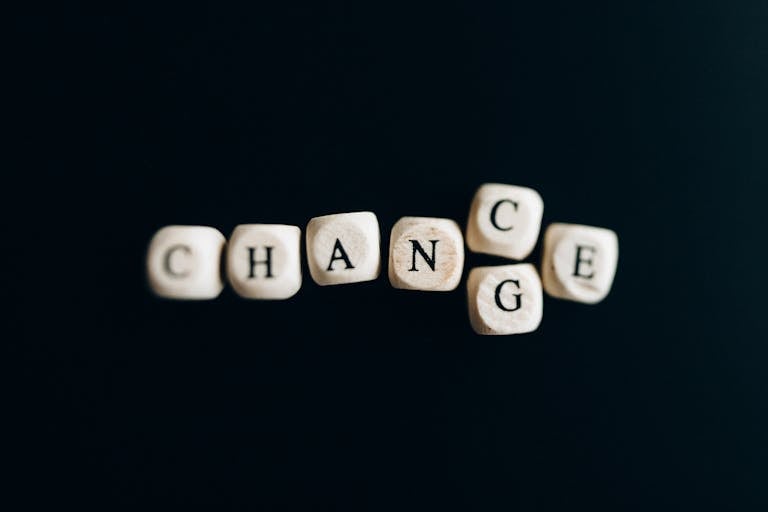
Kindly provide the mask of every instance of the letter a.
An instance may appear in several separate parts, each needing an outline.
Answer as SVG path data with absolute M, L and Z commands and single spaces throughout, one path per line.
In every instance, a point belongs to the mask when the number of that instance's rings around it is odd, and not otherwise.
M 331 259 L 328 266 L 327 271 L 334 271 L 333 265 L 335 261 L 340 260 L 344 260 L 346 266 L 345 269 L 353 269 L 354 267 L 351 263 L 348 256 L 341 243 L 338 237 L 335 242 Z M 340 254 L 337 256 L 337 252 Z

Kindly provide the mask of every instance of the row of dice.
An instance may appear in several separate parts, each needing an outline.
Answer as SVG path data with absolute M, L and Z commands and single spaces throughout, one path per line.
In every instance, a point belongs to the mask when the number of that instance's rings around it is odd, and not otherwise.
M 209 299 L 217 297 L 222 290 L 221 264 L 224 253 L 227 279 L 239 296 L 257 299 L 286 299 L 298 292 L 302 282 L 300 247 L 301 231 L 298 226 L 267 224 L 249 224 L 236 226 L 228 243 L 217 229 L 204 226 L 167 226 L 156 232 L 148 248 L 147 265 L 150 286 L 158 296 L 179 299 Z M 598 303 L 608 294 L 614 277 L 618 256 L 618 239 L 612 230 L 588 226 L 554 223 L 545 232 L 542 265 L 543 288 L 552 296 L 587 303 Z M 392 228 L 389 243 L 388 279 L 395 288 L 431 291 L 451 291 L 459 285 L 464 267 L 464 239 L 459 226 L 451 219 L 421 217 L 402 217 Z M 380 231 L 377 218 L 373 212 L 354 212 L 314 217 L 306 226 L 306 255 L 311 276 L 318 285 L 348 284 L 376 279 L 380 272 Z M 473 268 L 467 282 L 470 318 L 473 327 L 479 334 L 512 334 L 534 331 L 540 323 L 543 309 L 542 281 L 533 265 L 526 263 Z M 471 205 L 466 236 L 467 245 L 472 251 L 521 260 L 530 254 L 538 239 L 543 211 L 543 201 L 537 192 L 529 188 L 497 184 L 485 184 L 478 189 Z

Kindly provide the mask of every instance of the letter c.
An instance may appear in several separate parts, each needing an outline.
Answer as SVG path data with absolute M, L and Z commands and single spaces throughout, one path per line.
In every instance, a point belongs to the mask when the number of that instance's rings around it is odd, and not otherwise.
M 497 222 L 496 218 L 498 209 L 502 204 L 507 203 L 511 204 L 516 212 L 518 209 L 518 203 L 512 200 L 508 199 L 503 199 L 496 202 L 492 208 L 490 214 L 490 219 L 493 226 L 497 229 L 501 231 L 508 231 L 514 228 L 512 225 L 506 227 L 501 227 Z
M 177 251 L 181 250 L 186 254 L 190 254 L 191 250 L 188 245 L 176 244 L 178 245 L 171 246 L 166 252 L 164 260 L 164 268 L 167 273 L 171 276 L 175 278 L 182 278 L 187 276 L 191 272 L 188 270 L 181 272 L 176 272 L 172 269 L 171 264 L 171 258 L 173 254 Z

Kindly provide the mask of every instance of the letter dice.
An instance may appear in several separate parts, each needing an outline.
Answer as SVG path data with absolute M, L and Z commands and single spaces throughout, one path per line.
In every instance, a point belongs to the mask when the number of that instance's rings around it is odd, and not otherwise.
M 393 287 L 412 290 L 449 291 L 455 289 L 458 285 L 463 271 L 464 257 L 463 237 L 459 226 L 453 220 L 438 218 L 414 217 L 403 217 L 391 229 L 388 276 Z
M 297 226 L 266 224 L 248 224 L 236 226 L 230 238 L 227 253 L 227 276 L 234 290 L 242 297 L 258 299 L 286 299 L 296 294 L 302 283 L 300 255 L 300 230 Z
M 542 264 L 542 274 L 544 287 L 548 294 L 554 297 L 592 304 L 601 301 L 610 291 L 616 270 L 618 255 L 618 241 L 615 232 L 608 229 L 581 225 L 554 223 L 549 226 L 544 236 L 544 252 Z
M 468 221 L 466 237 L 468 246 L 472 251 L 520 260 L 526 258 L 534 248 L 539 234 L 543 210 L 543 202 L 539 194 L 533 189 L 518 186 L 499 184 L 484 184 L 477 191 L 472 202 Z
M 541 322 L 543 310 L 543 300 L 541 282 L 535 268 L 529 263 L 503 266 L 477 267 L 471 270 L 467 283 L 470 322 L 476 333 L 483 335 L 501 335 L 527 333 L 536 330 Z
M 378 220 L 373 212 L 353 212 L 316 217 L 311 219 L 306 228 L 306 249 L 310 273 L 315 282 L 320 285 L 335 285 L 374 280 L 378 277 L 380 268 L 380 236 Z
M 159 230 L 151 240 L 147 255 L 147 270 L 150 287 L 158 296 L 179 299 L 212 299 L 217 297 L 223 289 L 223 283 L 221 277 L 221 255 L 225 246 L 225 237 L 215 228 L 203 226 L 168 226 Z

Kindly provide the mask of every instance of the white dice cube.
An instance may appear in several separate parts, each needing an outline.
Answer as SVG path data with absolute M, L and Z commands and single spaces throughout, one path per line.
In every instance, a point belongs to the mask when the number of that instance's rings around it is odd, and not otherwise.
M 150 243 L 147 255 L 147 270 L 150 287 L 158 296 L 177 299 L 212 299 L 217 297 L 223 289 L 221 274 L 221 258 L 226 242 L 224 236 L 215 228 L 203 226 L 176 226 L 163 227 L 155 234 Z
M 502 335 L 526 333 L 536 330 L 541 322 L 543 310 L 543 299 L 541 282 L 535 267 L 529 263 L 500 266 L 478 267 L 471 270 L 467 282 L 469 313 L 471 324 L 476 333 L 483 335 Z
M 462 233 L 457 223 L 449 219 L 421 217 L 403 217 L 392 228 L 390 241 L 388 274 L 392 287 L 411 290 L 450 291 L 457 287 L 462 276 L 464 261 L 464 249 Z
M 484 184 L 477 190 L 471 205 L 466 234 L 467 244 L 471 251 L 520 260 L 526 258 L 535 247 L 540 229 L 543 212 L 543 200 L 535 190 L 524 187 L 500 184 Z
M 377 218 L 373 212 L 354 212 L 322 216 L 311 219 L 306 228 L 306 249 L 310 273 L 314 281 L 320 285 L 345 284 L 373 280 L 378 277 L 380 269 L 380 232 Z
M 300 230 L 297 226 L 268 224 L 246 224 L 236 226 L 230 238 L 227 251 L 227 277 L 234 290 L 242 297 L 257 299 L 286 299 L 296 294 L 300 288 L 302 283 L 300 253 Z
M 542 262 L 542 275 L 545 290 L 550 296 L 591 304 L 601 301 L 610 291 L 616 270 L 618 257 L 618 242 L 616 233 L 608 229 L 581 225 L 554 223 L 547 228 L 544 239 L 544 252 Z

